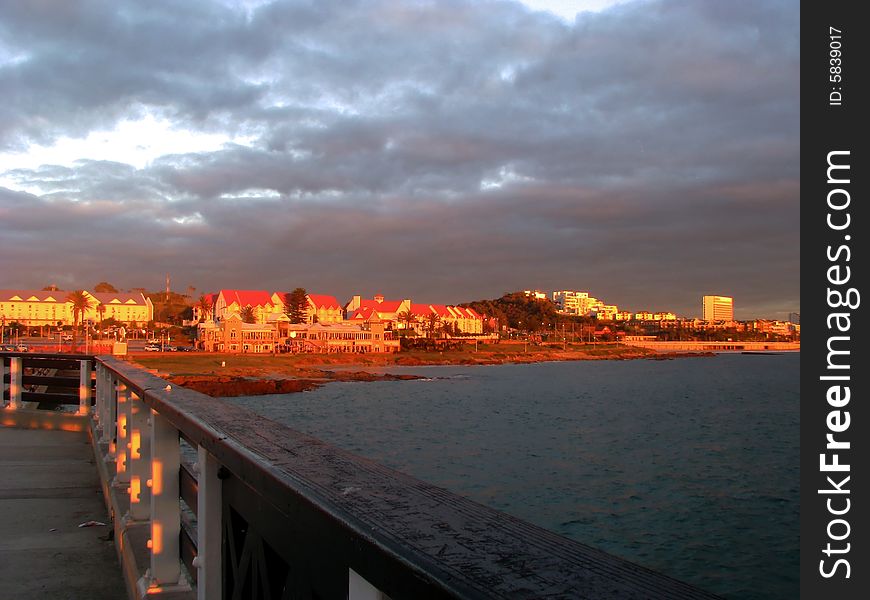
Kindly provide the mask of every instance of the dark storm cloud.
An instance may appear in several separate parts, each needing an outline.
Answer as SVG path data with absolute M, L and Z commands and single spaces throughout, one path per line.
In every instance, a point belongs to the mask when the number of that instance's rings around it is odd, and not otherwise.
M 696 315 L 702 293 L 732 293 L 752 313 L 798 310 L 798 60 L 798 3 L 639 2 L 581 15 L 570 25 L 509 2 L 273 2 L 249 11 L 215 2 L 75 2 L 7 3 L 0 11 L 0 89 L 10 90 L 0 108 L 0 150 L 111 127 L 119 120 L 154 112 L 190 130 L 245 135 L 251 144 L 229 144 L 217 151 L 163 156 L 143 169 L 99 160 L 5 172 L 6 179 L 36 195 L 0 189 L 2 264 L 7 286 L 42 286 L 41 266 L 62 256 L 76 256 L 67 269 L 86 286 L 106 278 L 124 286 L 156 287 L 168 270 L 178 282 L 208 289 L 223 287 L 285 288 L 297 285 L 343 297 L 357 291 L 454 303 L 525 287 L 584 289 L 628 308 L 668 309 Z

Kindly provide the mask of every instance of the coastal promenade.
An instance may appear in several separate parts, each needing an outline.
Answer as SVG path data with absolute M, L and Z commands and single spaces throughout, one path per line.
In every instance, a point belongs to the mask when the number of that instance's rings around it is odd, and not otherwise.
M 630 346 L 663 352 L 782 352 L 800 351 L 800 342 L 743 341 L 669 341 L 647 340 L 627 340 L 621 343 Z
M 18 428 L 0 438 L 33 458 L 23 470 L 44 471 L 61 489 L 43 495 L 65 496 L 65 502 L 31 514 L 34 529 L 23 529 L 23 539 L 41 537 L 40 526 L 61 531 L 106 514 L 93 483 L 98 480 L 109 516 L 106 527 L 81 528 L 105 535 L 111 529 L 119 564 L 115 567 L 106 555 L 92 564 L 79 557 L 69 560 L 87 594 L 60 593 L 59 598 L 101 598 L 96 591 L 116 568 L 130 598 L 215 599 L 239 600 L 295 597 L 358 600 L 438 598 L 474 599 L 591 598 L 606 600 L 707 600 L 717 596 L 569 539 L 355 455 L 226 402 L 176 386 L 133 364 L 112 357 L 2 353 L 5 390 L 0 426 Z M 32 569 L 20 565 L 2 575 L 11 582 L 51 568 L 48 558 L 63 555 L 49 547 L 36 545 L 26 560 Z M 86 474 L 88 458 L 69 449 L 51 449 L 56 442 L 87 449 L 90 440 L 94 470 Z M 11 532 L 28 517 L 5 513 L 0 520 Z M 76 494 L 99 498 L 82 509 L 70 501 Z M 22 469 L 22 455 L 11 451 L 10 468 Z M 47 518 L 56 512 L 66 519 L 55 528 Z M 22 490 L 40 487 L 23 477 Z M 52 597 L 31 588 L 27 597 Z M 18 515 L 28 515 L 28 507 L 18 505 Z M 61 470 L 51 476 L 50 464 Z M 33 409 L 61 407 L 64 411 Z

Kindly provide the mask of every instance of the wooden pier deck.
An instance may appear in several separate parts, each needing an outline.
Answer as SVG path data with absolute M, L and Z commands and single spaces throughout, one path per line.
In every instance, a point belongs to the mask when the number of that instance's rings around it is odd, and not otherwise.
M 112 529 L 103 499 L 93 450 L 86 432 L 52 431 L 0 427 L 0 598 L 7 600 L 55 599 L 122 600 L 128 597 L 113 541 L 108 537 Z M 106 526 L 78 527 L 89 521 L 106 522 Z

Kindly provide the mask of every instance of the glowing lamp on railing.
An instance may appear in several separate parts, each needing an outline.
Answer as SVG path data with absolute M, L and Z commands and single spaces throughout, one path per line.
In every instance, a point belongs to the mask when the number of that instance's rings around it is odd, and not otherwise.
M 151 538 L 148 546 L 153 554 L 160 554 L 162 551 L 162 539 L 163 535 L 162 528 L 162 524 L 158 521 L 153 521 L 151 525 Z
M 131 477 L 130 486 L 130 500 L 131 504 L 140 503 L 141 485 L 141 479 L 137 476 L 133 476 L 135 477 Z
M 160 495 L 162 492 L 162 482 L 163 478 L 162 471 L 162 462 L 157 460 L 152 460 L 152 479 L 149 480 L 149 486 L 151 489 L 153 495 Z
M 137 430 L 133 430 L 131 437 L 131 457 L 134 459 L 141 459 L 141 432 Z

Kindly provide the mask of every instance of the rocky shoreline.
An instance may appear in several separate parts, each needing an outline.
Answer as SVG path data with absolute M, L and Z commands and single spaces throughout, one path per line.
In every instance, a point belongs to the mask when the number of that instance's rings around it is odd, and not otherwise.
M 179 386 L 217 397 L 226 397 L 297 393 L 315 389 L 331 381 L 355 381 L 362 382 L 424 379 L 423 375 L 395 374 L 360 369 L 388 369 L 392 366 L 408 366 L 525 364 L 548 361 L 649 359 L 654 360 L 715 356 L 712 352 L 674 352 L 662 353 L 631 347 L 624 347 L 602 351 L 576 351 L 558 352 L 551 349 L 525 348 L 516 343 L 513 348 L 504 343 L 505 348 L 496 348 L 487 352 L 461 353 L 428 353 L 392 355 L 376 355 L 268 357 L 261 359 L 252 356 L 222 355 L 219 361 L 208 355 L 196 355 L 165 357 L 136 357 L 144 363 L 155 363 L 151 371 Z M 165 362 L 168 357 L 174 363 Z
M 315 389 L 330 381 L 386 381 L 422 379 L 422 376 L 412 375 L 377 374 L 364 371 L 321 371 L 323 376 L 318 378 L 259 378 L 240 376 L 210 375 L 188 375 L 166 376 L 167 380 L 176 385 L 197 391 L 215 397 L 229 397 L 295 393 Z

